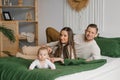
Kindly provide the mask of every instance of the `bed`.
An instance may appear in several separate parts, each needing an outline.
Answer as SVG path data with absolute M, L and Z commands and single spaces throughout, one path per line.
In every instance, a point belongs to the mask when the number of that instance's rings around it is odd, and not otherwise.
M 57 68 L 56 70 L 44 69 L 40 69 L 28 70 L 28 67 L 32 61 L 32 60 L 25 59 L 16 57 L 12 57 L 0 58 L 0 80 L 120 80 L 120 75 L 119 77 L 120 71 L 120 58 L 113 58 L 105 56 L 102 56 L 102 59 L 100 60 L 93 61 L 89 63 L 84 63 L 82 59 L 80 62 L 81 62 L 80 65 L 76 65 L 76 62 L 75 65 L 71 65 L 70 61 L 69 63 L 68 61 L 67 65 L 61 65 L 60 63 L 56 63 Z M 62 67 L 65 67 L 65 69 L 62 69 Z M 107 59 L 107 63 L 106 61 Z
M 30 64 L 32 61 L 31 59 L 25 59 L 28 58 L 33 58 L 33 53 L 35 53 L 30 50 L 36 51 L 36 50 L 33 50 L 33 48 L 33 47 L 27 47 L 23 48 L 25 49 L 24 54 L 21 54 L 23 58 L 19 57 L 21 56 L 12 57 L 8 57 L 0 58 L 0 80 L 120 80 L 120 75 L 119 77 L 120 71 L 120 38 L 108 38 L 100 37 L 95 39 L 99 46 L 101 50 L 102 57 L 103 58 L 99 60 L 95 60 L 90 62 L 85 62 L 84 60 L 80 59 L 79 59 L 76 61 L 74 61 L 66 60 L 66 65 L 61 65 L 60 63 L 56 63 L 57 70 L 44 69 L 40 69 L 28 70 L 28 68 Z M 36 47 L 34 47 L 34 48 L 36 49 Z M 28 57 L 24 56 L 27 55 L 27 56 Z M 28 56 L 28 55 L 32 55 L 30 56 Z M 31 51 L 32 53 L 30 53 Z M 26 50 L 27 49 L 29 50 Z
M 87 62 L 83 59 L 79 59 L 73 60 L 67 59 L 63 60 L 65 61 L 65 64 L 62 64 L 58 62 L 55 63 L 57 69 L 53 70 L 49 69 L 39 69 L 35 68 L 34 70 L 29 70 L 29 68 L 28 70 L 29 66 L 33 60 L 25 59 L 17 57 L 3 57 L 5 58 L 0 58 L 0 80 L 54 80 L 58 77 L 70 74 L 73 74 L 77 72 L 80 72 L 88 70 L 92 70 L 104 65 L 106 63 L 106 59 L 103 59 L 95 60 Z
M 69 75 L 62 76 L 55 79 L 56 80 L 120 80 L 120 75 L 119 77 L 120 71 L 120 58 L 113 58 L 105 56 L 102 57 L 105 59 L 107 59 L 107 63 L 104 65 L 98 68 L 93 70 L 85 71 L 82 72 Z

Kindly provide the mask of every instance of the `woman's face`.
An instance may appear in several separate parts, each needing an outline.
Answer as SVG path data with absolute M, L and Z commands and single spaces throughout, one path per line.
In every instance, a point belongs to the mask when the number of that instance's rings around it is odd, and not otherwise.
M 61 31 L 60 35 L 60 39 L 61 43 L 65 44 L 68 43 L 68 32 L 64 30 L 62 31 Z

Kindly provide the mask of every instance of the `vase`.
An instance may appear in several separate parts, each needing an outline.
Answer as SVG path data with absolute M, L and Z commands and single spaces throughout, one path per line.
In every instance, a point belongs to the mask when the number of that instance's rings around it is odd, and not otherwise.
M 18 5 L 21 6 L 23 5 L 23 0 L 18 0 Z

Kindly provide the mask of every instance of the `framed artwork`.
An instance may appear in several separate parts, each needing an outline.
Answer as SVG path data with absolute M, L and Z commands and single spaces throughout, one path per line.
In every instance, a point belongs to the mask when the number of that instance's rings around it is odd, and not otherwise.
M 12 20 L 10 13 L 8 11 L 4 11 L 3 14 L 4 20 Z

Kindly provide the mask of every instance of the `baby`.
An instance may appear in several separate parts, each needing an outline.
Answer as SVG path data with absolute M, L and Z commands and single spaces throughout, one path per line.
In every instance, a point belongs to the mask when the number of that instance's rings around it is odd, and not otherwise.
M 30 70 L 33 70 L 35 67 L 40 68 L 45 68 L 56 69 L 55 64 L 53 63 L 49 60 L 48 49 L 46 47 L 42 47 L 38 49 L 38 55 L 37 53 L 38 58 L 33 61 L 29 67 Z

